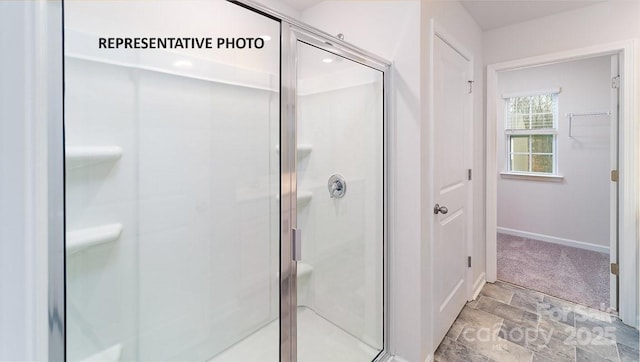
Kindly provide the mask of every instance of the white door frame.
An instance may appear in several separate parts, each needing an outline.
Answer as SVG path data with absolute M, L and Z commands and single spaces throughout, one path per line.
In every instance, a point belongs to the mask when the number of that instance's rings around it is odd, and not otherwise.
M 498 93 L 497 86 L 498 72 L 502 71 L 587 58 L 603 55 L 620 54 L 622 62 L 621 71 L 621 90 L 619 120 L 619 170 L 620 174 L 618 214 L 619 242 L 619 279 L 620 283 L 619 300 L 619 315 L 624 323 L 638 328 L 638 308 L 639 292 L 637 284 L 640 279 L 637 262 L 640 258 L 638 254 L 638 212 L 639 200 L 638 185 L 640 165 L 640 158 L 638 153 L 640 137 L 638 123 L 635 118 L 638 105 L 636 90 L 640 85 L 635 73 L 636 67 L 635 51 L 640 43 L 638 40 L 622 41 L 493 64 L 487 66 L 486 118 L 487 122 L 486 142 L 486 274 L 488 283 L 497 279 L 497 242 L 496 238 L 497 216 L 497 179 L 498 175 L 497 154 L 497 105 L 495 101 Z

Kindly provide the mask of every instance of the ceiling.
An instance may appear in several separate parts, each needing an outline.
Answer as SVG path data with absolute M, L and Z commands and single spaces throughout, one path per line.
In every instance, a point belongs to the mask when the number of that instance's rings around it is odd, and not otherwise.
M 594 4 L 606 0 L 497 0 L 461 0 L 462 4 L 476 21 L 483 30 L 489 30 L 538 18 Z M 299 11 L 303 11 L 323 1 L 324 0 L 281 0 L 286 4 Z M 355 1 L 353 0 L 341 0 L 344 1 Z
M 502 27 L 538 18 L 594 4 L 603 1 L 601 0 L 529 0 L 510 0 L 506 1 L 482 0 L 462 0 L 462 4 L 476 21 L 483 30 L 488 30 Z

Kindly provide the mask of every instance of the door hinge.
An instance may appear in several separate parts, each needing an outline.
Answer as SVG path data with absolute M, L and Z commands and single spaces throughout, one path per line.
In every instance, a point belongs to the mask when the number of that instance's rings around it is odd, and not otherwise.
M 616 182 L 620 181 L 619 180 L 619 174 L 618 170 L 612 170 L 611 173 L 611 181 Z
M 469 86 L 469 92 L 467 93 L 472 93 L 473 89 L 473 85 L 474 81 L 473 80 L 469 80 L 468 82 Z
M 611 271 L 611 274 L 618 276 L 619 274 L 619 265 L 616 263 L 611 263 L 610 267 Z
M 472 180 L 472 169 L 468 169 L 468 180 Z
M 611 87 L 615 89 L 619 89 L 620 87 L 620 76 L 618 75 L 619 76 L 612 77 L 612 80 Z
M 468 256 L 468 267 L 471 267 L 472 265 L 472 257 L 470 256 Z

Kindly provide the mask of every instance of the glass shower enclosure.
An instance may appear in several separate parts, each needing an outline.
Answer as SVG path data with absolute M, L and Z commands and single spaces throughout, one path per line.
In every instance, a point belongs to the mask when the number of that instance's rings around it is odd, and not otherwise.
M 386 273 L 385 91 L 389 64 L 337 39 L 254 4 L 213 0 L 119 1 L 66 0 L 65 5 L 65 215 L 66 359 L 72 361 L 370 361 L 384 359 L 387 330 Z M 200 38 L 213 37 L 213 47 L 105 47 L 111 39 L 140 38 Z M 254 47 L 217 47 L 216 39 L 252 39 Z

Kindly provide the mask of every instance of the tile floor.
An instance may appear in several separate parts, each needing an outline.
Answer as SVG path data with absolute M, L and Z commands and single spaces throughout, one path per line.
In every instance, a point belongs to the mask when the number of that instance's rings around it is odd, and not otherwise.
M 542 361 L 640 361 L 638 330 L 625 325 L 616 316 L 503 282 L 499 281 L 493 284 L 487 283 L 476 300 L 466 304 L 435 353 L 435 360 L 441 362 L 468 361 Z

